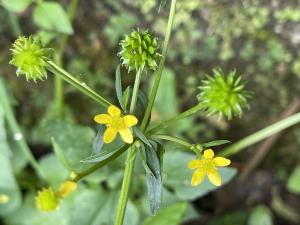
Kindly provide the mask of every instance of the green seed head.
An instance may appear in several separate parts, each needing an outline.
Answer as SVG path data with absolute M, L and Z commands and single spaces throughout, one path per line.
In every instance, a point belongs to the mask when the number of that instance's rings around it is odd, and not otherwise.
M 39 210 L 45 212 L 53 211 L 59 208 L 59 199 L 52 189 L 53 188 L 44 188 L 43 190 L 39 191 L 37 196 L 36 199 L 36 204 Z
M 149 69 L 155 71 L 158 67 L 156 62 L 161 55 L 157 52 L 159 47 L 157 38 L 155 37 L 147 31 L 134 30 L 130 35 L 125 35 L 124 39 L 120 43 L 122 49 L 118 54 L 120 57 L 123 65 L 125 65 L 128 69 L 130 71 L 135 69 L 136 71 L 143 67 L 146 69 Z
M 47 73 L 46 69 L 47 65 L 47 61 L 50 60 L 52 49 L 44 48 L 41 43 L 39 39 L 34 39 L 31 35 L 29 38 L 25 37 L 19 37 L 14 43 L 11 50 L 12 52 L 12 59 L 9 63 L 17 67 L 17 73 L 16 71 L 17 76 L 22 75 L 26 76 L 27 81 L 33 80 L 34 81 L 38 80 L 42 80 L 47 77 Z
M 207 78 L 199 88 L 201 91 L 197 97 L 200 104 L 203 105 L 208 116 L 215 114 L 219 114 L 219 116 L 224 116 L 230 119 L 234 116 L 239 115 L 237 116 L 242 116 L 242 108 L 249 107 L 247 99 L 250 97 L 250 92 L 244 90 L 244 84 L 241 80 L 240 76 L 236 75 L 236 71 L 232 71 L 227 75 L 220 69 L 213 70 L 214 76 L 207 76 Z

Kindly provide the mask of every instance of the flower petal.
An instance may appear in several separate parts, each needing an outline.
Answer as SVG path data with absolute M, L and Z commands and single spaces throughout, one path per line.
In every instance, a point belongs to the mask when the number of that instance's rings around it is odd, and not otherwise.
M 212 172 L 207 173 L 209 179 L 211 183 L 215 185 L 216 186 L 220 186 L 222 182 L 221 176 L 220 175 L 217 170 L 215 170 Z
M 192 178 L 191 183 L 192 186 L 196 186 L 200 184 L 204 179 L 205 175 L 205 172 L 203 170 L 199 169 L 197 170 L 196 170 L 193 174 Z
M 196 159 L 192 160 L 188 163 L 188 168 L 191 169 L 196 169 L 200 167 L 201 165 L 201 160 L 194 160 Z
M 138 122 L 138 120 L 135 116 L 131 115 L 127 115 L 123 117 L 123 121 L 126 126 L 127 127 L 131 127 L 137 124 Z
M 124 142 L 129 143 L 129 144 L 133 142 L 133 136 L 131 130 L 128 128 L 126 129 L 119 130 L 120 135 Z
M 214 151 L 212 149 L 208 149 L 204 151 L 203 157 L 206 159 L 212 159 L 214 156 Z
M 111 128 L 107 128 L 104 133 L 103 139 L 104 143 L 109 144 L 107 143 L 111 143 L 115 138 L 117 134 L 117 131 Z
M 111 116 L 120 116 L 121 114 L 121 110 L 117 107 L 113 105 L 110 105 L 108 108 L 108 114 Z
M 107 114 L 99 114 L 94 117 L 94 121 L 100 124 L 110 124 L 112 121 L 111 117 Z
M 223 157 L 217 157 L 213 159 L 213 161 L 216 167 L 217 166 L 221 167 L 228 166 L 231 162 L 230 160 Z

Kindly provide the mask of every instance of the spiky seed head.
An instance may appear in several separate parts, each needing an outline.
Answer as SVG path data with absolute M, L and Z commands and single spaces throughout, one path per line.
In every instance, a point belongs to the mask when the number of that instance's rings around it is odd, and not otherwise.
M 49 188 L 45 188 L 38 192 L 38 194 L 36 198 L 36 203 L 37 207 L 40 211 L 47 212 L 56 210 L 59 206 L 59 203 L 60 199 L 52 189 L 50 186 Z
M 242 108 L 249 107 L 248 103 L 248 99 L 251 95 L 251 93 L 245 90 L 245 84 L 241 80 L 241 76 L 237 75 L 235 70 L 231 71 L 226 75 L 220 68 L 213 70 L 213 76 L 207 76 L 207 79 L 203 81 L 202 85 L 199 88 L 201 91 L 197 96 L 199 102 L 204 108 L 208 116 L 215 114 L 219 114 L 219 116 L 224 116 L 230 119 L 234 116 L 242 116 Z
M 19 37 L 14 43 L 11 48 L 12 54 L 12 59 L 9 63 L 17 67 L 17 71 L 16 72 L 17 76 L 21 75 L 25 75 L 27 80 L 28 81 L 32 80 L 36 82 L 38 80 L 44 80 L 44 78 L 47 78 L 47 73 L 46 69 L 47 65 L 47 61 L 50 60 L 52 49 L 43 47 L 42 43 L 39 39 L 35 39 L 31 36 L 29 37 Z
M 141 31 L 138 29 L 133 31 L 130 35 L 125 35 L 123 41 L 122 39 L 120 43 L 121 47 L 121 51 L 118 54 L 121 60 L 122 64 L 128 68 L 128 71 L 136 70 L 136 71 L 143 67 L 147 70 L 148 69 L 153 70 L 153 71 L 157 70 L 158 65 L 157 64 L 157 60 L 162 56 L 158 52 L 159 45 L 158 43 L 158 39 L 153 35 L 147 31 Z

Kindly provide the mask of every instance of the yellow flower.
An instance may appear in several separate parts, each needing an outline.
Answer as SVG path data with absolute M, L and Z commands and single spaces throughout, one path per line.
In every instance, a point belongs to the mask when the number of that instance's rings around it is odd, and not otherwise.
M 191 182 L 192 186 L 194 186 L 199 185 L 204 179 L 206 174 L 211 183 L 217 186 L 221 185 L 222 181 L 221 177 L 216 167 L 222 167 L 227 166 L 232 162 L 228 159 L 221 157 L 215 157 L 214 159 L 214 154 L 213 150 L 209 149 L 204 151 L 202 158 L 199 160 L 191 160 L 188 165 L 189 168 L 195 170 L 193 174 Z
M 76 190 L 77 186 L 76 182 L 71 181 L 67 181 L 65 182 L 61 185 L 59 191 L 58 189 L 57 195 L 62 198 L 64 198 L 68 196 L 70 194 Z
M 131 127 L 137 124 L 138 121 L 136 117 L 132 115 L 127 115 L 123 117 L 121 115 L 121 110 L 117 107 L 113 105 L 112 105 L 108 107 L 108 114 L 100 114 L 95 116 L 94 119 L 97 123 L 101 124 L 105 124 L 107 128 L 104 133 L 103 139 L 104 143 L 111 143 L 115 138 L 118 132 L 125 143 L 132 143 L 133 141 L 133 137 L 132 132 L 130 128 Z

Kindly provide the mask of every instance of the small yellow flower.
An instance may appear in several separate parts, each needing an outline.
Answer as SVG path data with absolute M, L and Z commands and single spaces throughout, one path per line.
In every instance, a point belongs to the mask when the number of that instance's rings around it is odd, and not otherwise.
M 8 203 L 9 199 L 9 196 L 4 194 L 0 194 L 0 204 L 4 204 Z
M 121 115 L 121 110 L 117 107 L 113 105 L 112 105 L 108 107 L 108 114 L 100 114 L 95 116 L 94 119 L 97 123 L 101 124 L 105 124 L 107 128 L 104 133 L 103 139 L 104 143 L 111 143 L 115 138 L 118 132 L 125 143 L 132 143 L 133 141 L 133 137 L 132 132 L 130 128 L 138 123 L 138 119 L 135 116 L 131 115 L 125 115 L 123 118 Z
M 47 212 L 57 210 L 59 206 L 59 202 L 60 200 L 56 194 L 52 189 L 51 187 L 49 188 L 45 188 L 38 192 L 38 196 L 36 198 L 36 204 L 40 211 Z
M 199 160 L 191 160 L 188 165 L 189 169 L 195 170 L 193 174 L 191 182 L 192 186 L 196 186 L 200 184 L 204 179 L 206 174 L 211 183 L 217 186 L 221 185 L 222 181 L 221 177 L 216 167 L 221 167 L 228 166 L 231 162 L 230 160 L 222 157 L 215 157 L 214 159 L 214 154 L 213 150 L 209 149 L 204 151 L 202 158 Z
M 68 196 L 70 194 L 76 190 L 77 186 L 76 182 L 71 181 L 67 181 L 65 182 L 61 185 L 59 190 L 58 190 L 57 194 L 60 198 L 64 198 Z

